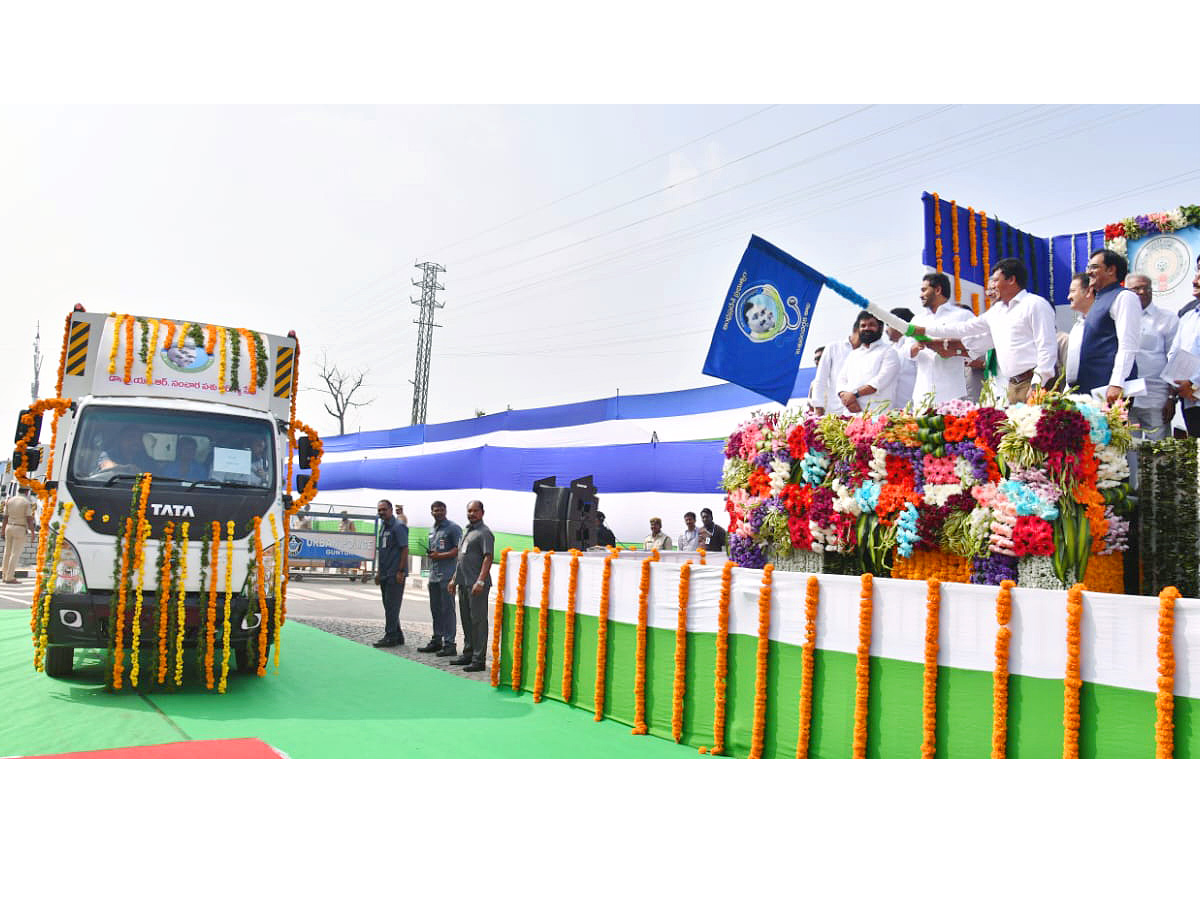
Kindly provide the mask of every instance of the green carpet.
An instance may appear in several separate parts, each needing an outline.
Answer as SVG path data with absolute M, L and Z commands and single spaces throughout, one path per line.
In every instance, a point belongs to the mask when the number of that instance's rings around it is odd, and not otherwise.
M 77 650 L 75 676 L 56 680 L 33 670 L 28 611 L 0 611 L 0 708 L 5 711 L 0 730 L 0 756 L 35 755 L 192 740 L 255 737 L 296 758 L 698 758 L 695 749 L 652 736 L 631 736 L 629 726 L 610 720 L 595 722 L 590 714 L 555 701 L 533 705 L 531 695 L 472 681 L 293 622 L 284 627 L 279 675 L 269 665 L 266 678 L 231 674 L 226 695 L 206 692 L 198 670 L 188 670 L 180 691 L 109 694 L 103 687 L 103 652 Z

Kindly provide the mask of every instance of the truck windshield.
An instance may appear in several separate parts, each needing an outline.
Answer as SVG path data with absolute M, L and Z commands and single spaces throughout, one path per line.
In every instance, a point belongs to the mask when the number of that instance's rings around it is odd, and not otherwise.
M 148 472 L 158 480 L 176 481 L 200 486 L 270 488 L 276 485 L 274 435 L 268 422 L 251 418 L 186 411 L 131 407 L 91 406 L 82 411 L 69 469 L 72 479 L 92 484 L 101 484 Z

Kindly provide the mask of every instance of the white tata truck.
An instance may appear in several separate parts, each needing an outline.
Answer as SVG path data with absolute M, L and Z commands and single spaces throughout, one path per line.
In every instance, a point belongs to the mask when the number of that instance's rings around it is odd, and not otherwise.
M 266 647 L 276 639 L 282 618 L 283 564 L 275 550 L 286 545 L 288 511 L 294 501 L 288 483 L 298 346 L 295 338 L 182 321 L 87 312 L 78 305 L 66 323 L 58 397 L 24 410 L 17 427 L 16 474 L 41 499 L 42 517 L 33 616 L 35 663 L 55 678 L 71 674 L 77 648 L 107 649 L 109 684 L 146 682 L 179 676 L 187 655 L 207 669 L 210 688 L 215 666 L 223 678 L 231 668 L 262 673 Z M 296 477 L 297 507 L 315 494 L 315 478 Z M 300 468 L 309 468 L 313 445 L 306 436 L 296 441 Z

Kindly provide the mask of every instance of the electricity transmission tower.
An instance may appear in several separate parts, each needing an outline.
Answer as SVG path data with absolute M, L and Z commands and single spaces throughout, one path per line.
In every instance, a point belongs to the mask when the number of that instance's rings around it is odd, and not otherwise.
M 34 373 L 31 388 L 32 401 L 35 402 L 39 399 L 39 381 L 40 369 L 42 362 L 42 355 L 40 349 L 40 320 L 37 325 L 33 347 L 33 363 Z
M 423 279 L 411 282 L 422 289 L 421 300 L 411 300 L 412 305 L 419 305 L 419 319 L 413 322 L 419 326 L 415 368 L 412 415 L 412 425 L 424 424 L 426 420 L 432 338 L 432 329 L 439 326 L 434 323 L 435 310 L 445 307 L 443 303 L 436 302 L 436 291 L 445 289 L 437 280 L 438 273 L 446 271 L 443 266 L 430 262 L 424 262 L 414 265 L 423 271 Z

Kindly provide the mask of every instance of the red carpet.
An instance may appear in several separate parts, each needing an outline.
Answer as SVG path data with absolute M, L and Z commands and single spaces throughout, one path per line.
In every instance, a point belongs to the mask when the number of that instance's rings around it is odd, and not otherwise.
M 110 758 L 133 759 L 280 759 L 287 758 L 282 752 L 258 739 L 241 738 L 221 740 L 201 740 L 100 750 L 26 757 L 21 758 Z

